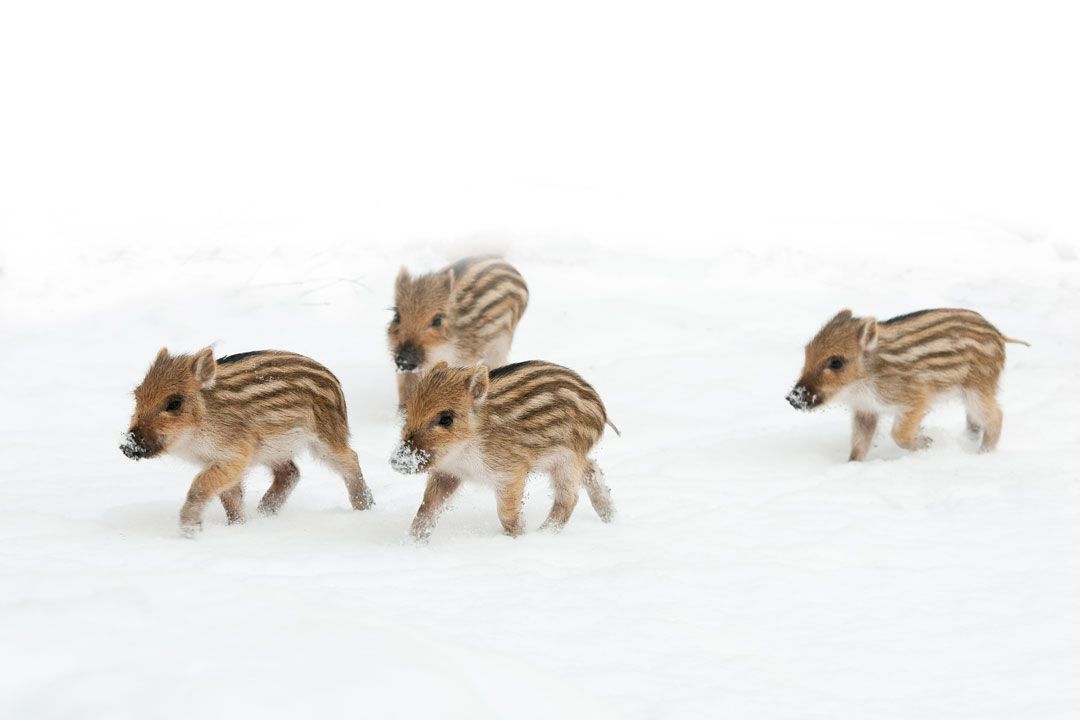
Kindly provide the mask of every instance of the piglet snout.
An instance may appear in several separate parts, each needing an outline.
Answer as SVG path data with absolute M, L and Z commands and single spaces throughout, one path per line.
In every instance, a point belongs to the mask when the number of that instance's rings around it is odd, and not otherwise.
M 795 387 L 787 394 L 786 399 L 795 409 L 802 410 L 809 409 L 811 402 L 810 394 L 806 387 L 801 385 Z
M 396 471 L 403 474 L 415 474 L 423 471 L 430 457 L 428 452 L 416 448 L 410 443 L 402 442 L 394 451 L 390 458 L 390 465 Z
M 137 460 L 141 459 L 147 456 L 149 452 L 141 435 L 133 431 L 129 431 L 121 436 L 120 450 L 129 458 Z
M 395 356 L 395 364 L 399 372 L 415 372 L 421 363 L 421 354 L 413 345 L 404 345 Z

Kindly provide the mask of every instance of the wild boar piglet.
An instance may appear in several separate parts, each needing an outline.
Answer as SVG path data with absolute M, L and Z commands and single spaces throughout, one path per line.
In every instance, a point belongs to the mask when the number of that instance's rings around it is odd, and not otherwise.
M 495 490 L 498 515 L 505 531 L 514 537 L 523 531 L 522 508 L 526 477 L 532 471 L 550 474 L 555 502 L 543 526 L 559 530 L 570 518 L 583 484 L 595 510 L 605 523 L 614 517 L 614 507 L 602 473 L 589 454 L 602 435 L 605 425 L 615 428 L 608 419 L 604 405 L 596 391 L 574 371 L 541 360 L 513 364 L 489 371 L 486 367 L 453 368 L 441 362 L 423 376 L 406 406 L 406 416 L 400 443 L 390 461 L 395 470 L 404 473 L 428 472 L 424 498 L 410 530 L 417 540 L 429 537 L 441 508 L 461 482 L 482 482 Z
M 367 510 L 374 502 L 363 478 L 356 453 L 350 447 L 345 398 L 337 378 L 324 366 L 302 355 L 279 351 L 259 351 L 214 358 L 211 347 L 192 355 L 172 355 L 163 347 L 135 392 L 136 406 L 131 424 L 120 445 L 125 455 L 136 460 L 170 453 L 203 467 L 191 486 L 179 518 L 182 533 L 191 537 L 201 528 L 202 509 L 216 496 L 220 498 L 230 524 L 243 520 L 242 478 L 251 465 L 265 465 L 272 471 L 273 482 L 258 506 L 261 513 L 277 513 L 300 478 L 293 458 L 305 447 L 343 476 L 353 508 Z
M 994 450 L 1000 437 L 1003 415 L 996 399 L 998 383 L 1005 361 L 1005 343 L 1025 343 L 1005 336 L 977 312 L 961 309 L 934 309 L 915 312 L 880 322 L 873 318 L 855 318 L 850 310 L 843 310 L 828 322 L 806 346 L 803 372 L 786 399 L 796 409 L 811 410 L 830 402 L 847 403 L 854 411 L 850 461 L 863 460 L 870 448 L 880 413 L 895 413 L 892 437 L 900 447 L 914 451 L 928 446 L 931 440 L 920 432 L 921 421 L 936 399 L 958 392 L 966 407 L 968 431 L 977 438 L 981 434 L 981 451 Z
M 399 407 L 403 408 L 421 375 L 441 361 L 453 366 L 484 365 L 497 368 L 506 362 L 514 332 L 527 306 L 529 295 L 525 281 L 517 270 L 502 258 L 485 256 L 466 258 L 440 271 L 413 277 L 403 266 L 396 280 L 394 314 L 388 329 L 389 344 L 398 372 Z

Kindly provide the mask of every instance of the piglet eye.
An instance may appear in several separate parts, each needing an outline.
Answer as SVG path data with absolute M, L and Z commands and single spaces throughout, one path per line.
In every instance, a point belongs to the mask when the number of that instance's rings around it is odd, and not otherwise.
M 172 396 L 168 401 L 164 409 L 169 412 L 177 412 L 181 409 L 182 405 L 182 398 L 179 396 Z
M 829 359 L 827 366 L 829 370 L 836 371 L 841 370 L 844 366 L 844 359 L 838 356 Z
M 443 321 L 443 315 L 435 315 L 432 320 L 431 325 L 436 328 L 441 326 Z
M 449 427 L 453 424 L 454 418 L 452 412 L 444 412 L 440 414 L 438 420 L 438 424 L 443 427 Z
M 399 311 L 395 310 L 394 313 L 392 322 L 395 324 L 399 324 L 401 320 L 401 317 Z

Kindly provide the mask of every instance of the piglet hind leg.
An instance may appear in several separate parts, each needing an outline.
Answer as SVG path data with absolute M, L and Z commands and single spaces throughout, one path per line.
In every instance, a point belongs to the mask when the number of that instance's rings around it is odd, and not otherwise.
M 914 451 L 928 448 L 932 443 L 931 439 L 921 433 L 921 422 L 930 407 L 928 401 L 921 400 L 916 404 L 907 408 L 898 415 L 893 425 L 892 436 L 897 445 L 905 449 Z
M 324 445 L 321 454 L 325 461 L 343 477 L 352 507 L 357 510 L 366 510 L 374 505 L 373 495 L 364 480 L 360 467 L 357 454 L 346 444 L 342 446 Z
M 505 532 L 512 537 L 516 537 L 524 532 L 524 525 L 522 509 L 527 472 L 521 472 L 514 475 L 501 484 L 497 492 L 497 511 Z
M 1000 438 L 1003 420 L 1003 413 L 992 391 L 981 393 L 978 397 L 978 403 L 983 423 L 983 435 L 980 452 L 989 452 L 995 449 Z
M 604 523 L 611 523 L 615 516 L 615 508 L 611 496 L 610 490 L 606 482 L 604 474 L 595 461 L 588 459 L 583 477 L 583 482 L 591 503 L 596 513 Z
M 330 456 L 330 462 L 345 481 L 345 486 L 349 493 L 349 500 L 354 510 L 365 510 L 375 504 L 375 499 L 364 480 L 364 475 L 360 470 L 360 460 L 352 448 L 347 447 L 334 451 Z
M 300 479 L 299 469 L 291 459 L 282 463 L 277 464 L 271 467 L 273 478 L 271 485 L 260 501 L 258 508 L 259 512 L 266 515 L 272 515 L 277 513 L 286 501 Z
M 455 477 L 439 473 L 432 473 L 428 479 L 424 494 L 422 503 L 412 523 L 410 531 L 413 538 L 420 543 L 427 541 L 447 500 L 457 489 L 460 485 L 460 480 Z
M 567 458 L 555 464 L 551 469 L 551 477 L 554 500 L 552 508 L 548 516 L 541 526 L 541 529 L 561 530 L 569 520 L 578 501 L 581 487 L 583 483 L 584 463 L 576 458 Z
M 180 530 L 185 537 L 194 537 L 202 528 L 202 513 L 207 503 L 215 497 L 239 484 L 248 464 L 248 454 L 225 462 L 212 465 L 195 477 L 180 513 Z
M 868 453 L 872 444 L 879 418 L 878 414 L 858 411 L 853 414 L 853 421 L 851 451 L 848 461 L 862 461 Z

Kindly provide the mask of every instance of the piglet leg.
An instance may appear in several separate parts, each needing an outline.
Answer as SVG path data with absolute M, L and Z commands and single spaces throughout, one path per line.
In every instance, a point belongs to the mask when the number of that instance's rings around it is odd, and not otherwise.
M 849 461 L 862 461 L 866 456 L 871 446 L 877 426 L 879 416 L 875 413 L 855 412 L 853 418 L 852 441 Z
M 219 498 L 226 513 L 228 524 L 238 524 L 244 522 L 243 499 L 243 483 L 239 482 L 220 493 Z
M 505 481 L 497 492 L 497 509 L 500 520 L 506 533 L 514 538 L 524 532 L 522 507 L 527 473 L 522 472 Z
M 980 451 L 987 452 L 995 450 L 1001 434 L 1003 418 L 1003 413 L 992 392 L 980 394 L 980 403 L 985 425 Z
M 932 444 L 932 440 L 921 433 L 921 422 L 928 409 L 928 402 L 922 401 L 906 409 L 897 417 L 892 430 L 892 436 L 897 445 L 908 450 L 919 450 L 927 448 Z
M 240 483 L 248 463 L 248 454 L 228 461 L 212 465 L 195 477 L 180 513 L 180 530 L 185 537 L 192 537 L 198 533 L 201 528 L 202 511 L 210 500 Z
M 261 513 L 268 515 L 277 513 L 299 481 L 300 477 L 299 469 L 292 460 L 290 460 L 272 467 L 273 480 L 271 485 L 260 501 L 258 508 Z
M 460 479 L 449 475 L 438 473 L 432 473 L 428 479 L 422 503 L 413 521 L 410 532 L 414 539 L 418 541 L 427 541 L 434 527 L 440 512 L 448 498 L 453 494 L 460 485 Z

